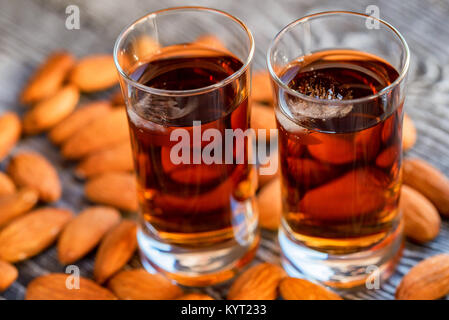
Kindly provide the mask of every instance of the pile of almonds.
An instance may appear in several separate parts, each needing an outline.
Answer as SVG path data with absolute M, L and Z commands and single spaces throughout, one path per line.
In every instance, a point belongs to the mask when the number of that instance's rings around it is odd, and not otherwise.
M 159 274 L 151 274 L 142 269 L 122 269 L 136 252 L 136 222 L 123 218 L 119 210 L 133 212 L 137 210 L 136 191 L 130 142 L 123 98 L 120 92 L 115 92 L 109 100 L 96 101 L 78 106 L 81 94 L 110 89 L 119 83 L 112 56 L 99 54 L 76 60 L 69 52 L 59 51 L 49 56 L 30 79 L 23 90 L 19 101 L 28 107 L 23 118 L 13 112 L 0 113 L 0 162 L 5 161 L 6 172 L 0 172 L 0 292 L 5 290 L 18 278 L 18 271 L 14 264 L 37 255 L 56 242 L 60 265 L 73 264 L 97 248 L 92 280 L 81 277 L 79 290 L 70 290 L 66 288 L 67 275 L 60 273 L 47 274 L 34 279 L 28 285 L 25 299 L 157 299 L 212 300 L 210 296 L 196 292 L 186 292 Z M 440 222 L 439 213 L 449 216 L 449 182 L 442 173 L 423 161 L 411 159 L 404 162 L 404 180 L 407 186 L 402 190 L 401 206 L 404 212 L 406 234 L 411 240 L 422 243 L 434 239 L 439 232 Z M 227 298 L 232 300 L 249 299 L 326 300 L 341 300 L 340 296 L 322 286 L 306 280 L 287 277 L 283 269 L 277 265 L 263 263 L 251 267 L 238 276 L 230 287 Z M 85 208 L 76 215 L 70 210 L 53 206 L 61 197 L 63 190 L 56 168 L 42 155 L 33 151 L 11 152 L 22 135 L 31 135 L 46 133 L 50 141 L 59 148 L 64 159 L 78 162 L 74 174 L 81 179 L 86 179 L 85 196 L 96 205 Z M 397 299 L 436 299 L 449 293 L 449 255 L 440 255 L 425 260 L 410 270 L 399 286 L 397 292 Z M 251 99 L 252 113 L 251 124 L 254 129 L 276 129 L 271 85 L 268 72 L 260 71 L 253 74 Z M 271 230 L 278 229 L 281 210 L 279 177 L 275 174 L 271 176 L 260 176 L 260 187 L 258 197 L 261 227 Z M 404 149 L 410 149 L 416 141 L 416 130 L 410 118 L 406 117 L 404 125 Z M 139 50 L 149 52 L 157 49 L 155 41 L 137 41 Z M 224 47 L 216 38 L 205 36 L 196 40 L 206 45 Z M 271 156 L 272 161 L 277 161 L 277 154 Z

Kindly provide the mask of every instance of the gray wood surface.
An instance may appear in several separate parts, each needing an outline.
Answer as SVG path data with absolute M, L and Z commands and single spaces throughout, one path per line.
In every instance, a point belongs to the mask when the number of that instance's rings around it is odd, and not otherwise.
M 265 55 L 269 42 L 280 29 L 288 23 L 304 15 L 316 12 L 332 10 L 347 10 L 364 12 L 368 4 L 379 5 L 381 17 L 396 26 L 406 38 L 412 51 L 412 63 L 406 109 L 414 120 L 419 131 L 419 137 L 416 147 L 406 156 L 417 156 L 427 160 L 449 175 L 449 2 L 436 0 L 418 1 L 387 0 L 383 1 L 281 0 L 274 1 L 264 0 L 211 0 L 189 1 L 167 0 L 129 0 L 125 1 L 101 0 L 92 1 L 24 0 L 0 0 L 0 112 L 11 109 L 23 114 L 23 108 L 17 103 L 17 97 L 24 82 L 46 55 L 54 49 L 65 48 L 78 56 L 98 52 L 111 52 L 116 36 L 125 25 L 148 12 L 177 5 L 202 5 L 222 9 L 242 19 L 253 31 L 256 41 L 255 69 L 265 68 Z M 356 291 L 345 295 L 350 299 L 393 299 L 396 285 L 409 268 L 427 256 L 449 251 L 449 222 L 445 219 L 439 238 L 425 245 L 406 244 L 406 250 L 394 275 L 377 290 Z M 72 172 L 73 164 L 63 161 L 56 148 L 49 143 L 45 135 L 24 139 L 16 149 L 31 149 L 44 153 L 57 167 L 64 185 L 63 198 L 56 206 L 71 208 L 77 212 L 87 205 L 83 195 L 82 183 L 76 180 Z M 8 290 L 0 295 L 0 299 L 22 299 L 28 282 L 35 277 L 50 272 L 63 272 L 64 268 L 57 262 L 55 247 L 36 257 L 18 264 L 20 275 L 18 281 Z M 277 262 L 279 258 L 279 250 L 274 234 L 264 232 L 257 260 Z M 66 30 L 65 25 L 65 8 L 72 4 L 78 5 L 81 12 L 81 30 Z M 84 276 L 91 277 L 93 266 L 93 254 L 78 263 Z M 217 298 L 222 298 L 227 288 L 227 284 L 204 290 Z M 103 93 L 84 97 L 84 101 L 108 96 Z M 140 265 L 136 257 L 130 264 L 134 267 Z M 7 161 L 3 161 L 0 165 L 2 171 Z

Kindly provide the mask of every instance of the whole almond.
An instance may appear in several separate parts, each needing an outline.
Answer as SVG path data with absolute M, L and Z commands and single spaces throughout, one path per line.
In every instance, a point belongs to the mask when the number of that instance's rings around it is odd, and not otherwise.
M 53 128 L 49 133 L 49 137 L 52 142 L 59 145 L 65 141 L 72 136 L 81 129 L 96 119 L 100 119 L 111 111 L 111 104 L 107 101 L 99 101 L 86 104 L 78 109 L 65 119 Z
M 58 257 L 60 262 L 65 265 L 73 263 L 83 257 L 95 247 L 106 233 L 108 231 L 116 225 L 118 224 L 121 218 L 120 213 L 115 209 L 108 207 L 96 206 L 98 207 L 91 207 L 84 210 L 64 228 L 58 240 Z
M 125 109 L 119 108 L 121 109 L 115 109 L 103 117 L 92 122 L 82 128 L 71 137 L 63 144 L 62 151 L 63 156 L 69 159 L 78 159 L 91 153 L 96 152 L 129 140 L 129 131 Z
M 134 174 L 130 173 L 110 172 L 95 177 L 89 180 L 85 186 L 85 193 L 88 199 L 92 202 L 111 206 L 128 211 L 136 211 L 138 206 L 136 188 L 136 180 Z
M 406 114 L 404 114 L 403 123 L 403 129 L 402 142 L 403 150 L 406 151 L 412 148 L 416 142 L 417 138 L 417 131 L 412 119 Z
M 25 114 L 23 121 L 23 129 L 26 134 L 36 134 L 49 129 L 56 125 L 72 113 L 76 106 L 79 100 L 79 92 L 77 88 L 72 85 L 67 85 L 61 89 L 54 95 L 47 99 L 43 100 Z
M 18 276 L 18 272 L 17 268 L 13 265 L 7 262 L 0 260 L 0 293 L 6 290 L 7 289 L 14 283 Z
M 2 172 L 0 172 L 0 197 L 5 195 L 9 195 L 14 193 L 16 190 L 15 186 L 13 182 L 9 176 Z
M 304 279 L 294 278 L 289 277 L 284 279 L 280 282 L 279 288 L 281 296 L 286 300 L 343 300 L 340 296 L 324 287 Z
M 178 298 L 182 295 L 182 290 L 177 286 L 172 283 L 166 278 L 159 274 L 152 274 L 143 269 L 136 269 L 134 270 L 128 270 L 120 272 L 110 279 L 108 286 L 111 291 L 121 300 L 170 300 Z
M 10 222 L 14 219 L 18 217 L 32 209 L 38 200 L 38 193 L 33 189 L 27 188 L 23 188 L 17 192 L 10 195 L 0 196 L 0 227 L 4 226 Z
M 108 232 L 102 241 L 96 255 L 94 270 L 94 278 L 99 283 L 103 283 L 123 267 L 131 258 L 136 250 L 137 244 L 136 234 L 137 228 L 136 224 L 132 221 L 128 220 L 124 220 Z
M 10 151 L 15 145 L 19 139 L 21 134 L 21 123 L 19 118 L 16 113 L 12 112 L 4 112 L 0 117 L 0 162 L 8 155 Z
M 108 172 L 128 172 L 133 170 L 133 159 L 130 141 L 126 141 L 118 145 L 89 155 L 77 166 L 76 171 L 77 176 L 84 178 L 90 178 L 90 177 Z
M 266 229 L 273 230 L 277 230 L 279 226 L 282 212 L 281 189 L 281 185 L 280 180 L 281 179 L 277 178 L 261 189 L 257 197 L 257 201 L 259 212 L 259 223 L 261 227 Z
M 33 188 L 39 193 L 39 197 L 42 201 L 49 202 L 57 201 L 61 196 L 61 184 L 56 170 L 51 163 L 47 161 L 44 157 L 37 153 L 33 152 L 21 152 L 12 158 L 8 166 L 7 171 L 17 186 Z
M 58 51 L 49 55 L 45 62 L 40 66 L 24 88 L 21 94 L 21 102 L 27 104 L 37 102 L 37 101 L 48 98 L 53 95 L 58 91 L 67 75 L 68 72 L 75 63 L 74 57 L 70 54 L 64 51 Z
M 228 294 L 228 300 L 274 300 L 277 296 L 277 288 L 281 279 L 285 277 L 285 272 L 281 267 L 268 263 L 262 263 L 248 269 L 239 276 L 230 287 Z
M 265 106 L 254 101 L 251 105 L 251 126 L 256 132 L 257 136 L 259 136 L 259 129 L 265 130 L 266 139 L 269 140 L 270 138 L 270 129 L 276 129 L 276 123 L 274 109 L 269 106 Z
M 403 179 L 404 183 L 412 187 L 416 190 L 420 192 L 432 202 L 441 214 L 449 217 L 449 180 L 442 172 L 423 160 L 417 159 L 405 159 L 403 165 Z
M 441 254 L 426 259 L 414 266 L 403 278 L 396 291 L 396 299 L 401 300 L 433 300 L 441 298 L 449 293 L 449 255 L 445 254 Z
M 72 213 L 67 210 L 55 208 L 43 208 L 34 211 L 26 215 L 15 220 L 0 231 L 0 260 L 4 260 L 10 262 L 16 262 L 25 260 L 38 254 L 53 243 L 65 225 L 69 222 L 72 217 Z
M 271 104 L 273 101 L 273 91 L 271 83 L 270 74 L 266 71 L 257 71 L 253 73 L 251 87 L 251 98 L 255 101 L 269 103 Z
M 205 294 L 199 293 L 190 293 L 186 294 L 181 296 L 182 297 L 177 298 L 177 300 L 213 300 L 215 299 L 210 296 Z
M 400 205 L 404 218 L 404 231 L 407 237 L 416 242 L 423 243 L 433 240 L 438 234 L 440 230 L 441 219 L 435 206 L 424 196 L 419 192 L 410 187 L 403 185 L 401 190 Z
M 116 300 L 116 297 L 108 290 L 100 286 L 91 280 L 83 277 L 79 277 L 79 284 L 71 275 L 60 273 L 52 273 L 36 278 L 28 285 L 25 297 L 26 300 Z
M 118 83 L 118 78 L 117 73 L 112 55 L 92 55 L 79 60 L 78 62 L 74 67 L 69 77 L 70 82 L 78 87 L 82 92 L 92 92 L 107 89 Z

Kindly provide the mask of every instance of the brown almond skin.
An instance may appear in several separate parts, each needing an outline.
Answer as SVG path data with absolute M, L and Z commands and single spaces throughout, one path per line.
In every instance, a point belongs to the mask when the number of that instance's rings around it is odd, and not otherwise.
M 442 215 L 449 217 L 449 180 L 442 172 L 423 160 L 419 159 L 405 159 L 403 163 L 403 182 L 421 193 L 431 201 Z
M 159 274 L 152 274 L 143 269 L 136 269 L 130 270 L 121 271 L 109 280 L 108 287 L 120 300 L 172 300 L 181 296 L 183 292 L 180 288 L 172 283 L 166 278 Z
M 265 132 L 267 141 L 271 140 L 270 139 L 270 129 L 276 129 L 276 122 L 274 110 L 272 106 L 266 106 L 256 102 L 251 103 L 251 126 L 255 131 L 257 136 L 259 136 L 258 130 L 261 129 L 267 130 Z
M 273 102 L 273 91 L 271 83 L 270 75 L 269 75 L 268 71 L 257 71 L 253 73 L 251 87 L 251 97 L 254 101 L 263 102 L 270 104 L 274 103 Z
M 70 264 L 82 258 L 94 248 L 101 240 L 104 235 L 112 228 L 119 223 L 121 218 L 120 214 L 116 209 L 108 207 L 98 206 L 96 207 L 91 207 L 84 210 L 64 228 L 58 240 L 58 257 L 60 262 L 65 265 Z
M 137 240 L 136 236 L 137 228 L 135 222 L 128 220 L 122 220 L 122 222 L 109 231 L 103 239 L 97 252 L 94 269 L 94 278 L 99 283 L 103 283 L 118 271 L 131 259 L 137 247 Z
M 118 83 L 118 77 L 114 62 L 112 55 L 106 55 L 101 54 L 97 55 L 88 56 L 78 61 L 78 62 L 73 68 L 70 74 L 69 79 L 70 82 L 75 85 L 83 92 L 93 92 L 107 89 Z
M 400 207 L 403 213 L 404 219 L 404 231 L 407 237 L 411 240 L 418 243 L 424 243 L 432 240 L 438 236 L 440 229 L 441 219 L 435 206 L 424 196 L 421 193 L 406 185 L 403 185 L 401 190 Z
M 116 108 L 105 116 L 90 123 L 77 132 L 64 143 L 62 149 L 63 156 L 68 159 L 78 159 L 89 154 L 108 148 L 129 140 L 129 130 L 125 108 Z
M 14 219 L 22 215 L 30 210 L 35 206 L 38 201 L 39 197 L 38 193 L 34 189 L 28 188 L 24 188 L 13 194 L 0 197 L 0 227 L 3 227 Z
M 238 276 L 230 288 L 227 297 L 230 300 L 276 300 L 278 284 L 286 275 L 283 269 L 279 266 L 268 263 L 262 263 L 248 269 Z
M 16 192 L 16 188 L 12 180 L 9 176 L 2 172 L 0 172 L 0 197 L 1 197 L 5 195 L 10 195 Z
M 441 298 L 449 293 L 449 255 L 445 254 L 441 254 L 426 259 L 414 266 L 403 278 L 396 291 L 396 299 L 401 300 L 433 300 Z
M 89 103 L 79 108 L 69 116 L 62 121 L 52 129 L 49 133 L 49 137 L 52 142 L 57 145 L 62 143 L 72 136 L 77 132 L 90 123 L 95 120 L 103 117 L 111 111 L 111 104 L 107 101 L 98 101 L 96 102 Z
M 406 114 L 404 114 L 403 125 L 403 131 L 402 142 L 403 150 L 406 151 L 410 149 L 415 145 L 417 138 L 417 131 L 412 119 Z
M 294 278 L 289 277 L 284 279 L 280 282 L 279 288 L 281 296 L 286 300 L 343 300 L 340 296 L 324 287 L 304 279 Z
M 48 57 L 32 76 L 23 90 L 20 98 L 22 103 L 27 104 L 33 103 L 48 98 L 56 93 L 61 86 L 69 71 L 75 63 L 74 57 L 70 54 L 64 51 L 58 51 L 49 55 Z
M 56 170 L 50 162 L 41 155 L 35 152 L 21 152 L 13 157 L 10 162 L 7 169 L 8 173 L 15 183 L 18 186 L 31 188 L 37 191 L 41 200 L 45 202 L 54 202 L 60 199 L 62 191 L 61 184 Z
M 21 122 L 17 114 L 13 112 L 4 112 L 0 117 L 0 162 L 8 155 L 11 150 L 16 144 L 19 139 L 21 134 L 22 128 Z
M 74 288 L 72 289 L 67 288 L 67 283 L 72 285 L 75 283 L 70 280 L 71 274 L 56 273 L 52 273 L 33 279 L 28 286 L 25 297 L 26 300 L 116 300 L 117 298 L 108 290 L 100 286 L 91 280 L 80 276 L 79 283 L 79 289 Z
M 215 300 L 215 299 L 208 295 L 200 293 L 188 293 L 176 299 L 179 300 Z
M 259 212 L 259 223 L 261 227 L 270 230 L 277 230 L 279 226 L 282 212 L 281 189 L 281 185 L 280 180 L 281 179 L 277 178 L 261 189 L 257 197 L 257 201 Z
M 25 260 L 38 254 L 53 243 L 65 225 L 69 222 L 72 217 L 72 213 L 68 210 L 55 208 L 44 208 L 33 211 L 26 215 L 15 220 L 0 231 L 0 260 L 8 261 L 13 263 Z
M 324 287 L 304 279 L 294 278 L 289 277 L 284 279 L 280 282 L 279 289 L 281 296 L 286 300 L 343 300 L 340 296 Z
M 13 265 L 7 262 L 0 260 L 0 293 L 6 290 L 14 283 L 18 276 L 18 272 L 17 268 Z
M 55 126 L 71 114 L 75 109 L 80 97 L 78 89 L 72 85 L 67 85 L 62 88 L 54 95 L 40 102 L 25 114 L 23 121 L 23 129 L 26 134 L 36 134 L 47 130 Z
M 76 176 L 83 178 L 89 178 L 101 174 L 109 172 L 128 172 L 133 171 L 134 167 L 130 141 L 126 141 L 118 145 L 89 155 L 80 162 L 76 169 Z
M 109 205 L 127 211 L 136 211 L 138 206 L 136 189 L 137 189 L 135 176 L 131 173 L 111 172 L 94 177 L 87 182 L 85 186 L 85 193 L 87 198 L 94 203 Z

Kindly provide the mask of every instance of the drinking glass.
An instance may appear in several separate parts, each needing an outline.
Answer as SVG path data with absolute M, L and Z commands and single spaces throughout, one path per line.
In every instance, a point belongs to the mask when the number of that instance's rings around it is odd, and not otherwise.
M 276 121 L 279 132 L 279 146 L 283 211 L 279 239 L 284 267 L 290 275 L 310 277 L 331 286 L 342 288 L 354 287 L 390 274 L 400 255 L 402 244 L 401 212 L 398 207 L 399 193 L 401 185 L 402 127 L 405 80 L 409 64 L 409 50 L 404 39 L 396 29 L 386 22 L 376 18 L 353 12 L 324 12 L 304 17 L 286 26 L 274 39 L 267 54 L 267 62 L 274 89 Z
M 222 11 L 200 7 L 177 7 L 150 13 L 128 26 L 119 36 L 114 49 L 114 56 L 120 79 L 120 84 L 126 103 L 137 180 L 141 222 L 138 237 L 142 263 L 149 270 L 155 269 L 181 284 L 195 286 L 209 285 L 229 279 L 253 258 L 259 240 L 254 195 L 257 183 L 254 166 L 247 161 L 250 142 L 246 139 L 225 140 L 225 133 L 231 130 L 245 130 L 249 128 L 249 114 L 248 99 L 250 87 L 250 65 L 254 51 L 254 41 L 250 31 L 240 20 Z

